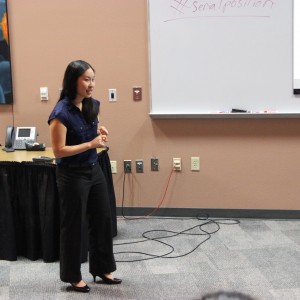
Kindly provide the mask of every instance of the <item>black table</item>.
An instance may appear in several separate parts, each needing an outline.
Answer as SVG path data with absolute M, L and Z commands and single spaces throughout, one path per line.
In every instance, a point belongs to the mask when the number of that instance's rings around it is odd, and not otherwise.
M 31 260 L 43 259 L 46 262 L 53 262 L 59 260 L 59 207 L 58 194 L 56 184 L 56 168 L 55 164 L 40 163 L 32 162 L 18 162 L 0 161 L 0 260 L 16 261 L 18 256 L 23 256 Z M 113 236 L 117 236 L 116 203 L 111 171 L 110 160 L 106 149 L 98 154 L 100 164 L 107 181 L 111 206 L 113 232 Z M 88 234 L 86 234 L 86 240 L 83 244 L 82 255 L 82 262 L 87 261 L 88 253 Z M 86 232 L 88 227 L 86 223 Z

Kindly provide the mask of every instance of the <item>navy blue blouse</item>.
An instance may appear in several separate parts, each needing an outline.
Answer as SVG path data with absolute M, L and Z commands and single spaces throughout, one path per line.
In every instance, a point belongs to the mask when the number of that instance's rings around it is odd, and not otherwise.
M 98 119 L 96 118 L 91 124 L 87 123 L 80 109 L 71 102 L 66 98 L 65 98 L 57 102 L 57 103 L 49 117 L 48 124 L 50 124 L 50 121 L 56 118 L 67 128 L 66 143 L 68 146 L 81 144 L 90 141 L 96 137 L 97 135 Z M 96 149 L 91 149 L 76 155 L 67 157 L 55 159 L 57 164 L 62 165 L 92 164 L 96 162 L 98 158 Z M 88 99 L 84 99 L 83 101 L 94 101 L 97 106 L 100 107 L 100 102 L 92 98 Z

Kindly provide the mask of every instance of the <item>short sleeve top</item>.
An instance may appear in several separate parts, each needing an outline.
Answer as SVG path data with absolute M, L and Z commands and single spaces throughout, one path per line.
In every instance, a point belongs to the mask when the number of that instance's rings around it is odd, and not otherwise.
M 66 141 L 66 145 L 69 146 L 81 144 L 93 140 L 97 135 L 98 120 L 96 116 L 95 120 L 91 123 L 87 123 L 80 109 L 73 104 L 68 98 L 63 98 L 62 100 L 58 101 L 50 115 L 48 121 L 49 125 L 51 121 L 56 118 L 67 128 Z M 69 165 L 88 164 L 92 164 L 97 162 L 98 158 L 96 149 L 91 149 L 84 152 L 72 156 L 55 159 L 58 165 Z M 99 110 L 100 103 L 98 100 L 91 98 L 87 99 L 82 100 L 84 101 L 93 101 Z

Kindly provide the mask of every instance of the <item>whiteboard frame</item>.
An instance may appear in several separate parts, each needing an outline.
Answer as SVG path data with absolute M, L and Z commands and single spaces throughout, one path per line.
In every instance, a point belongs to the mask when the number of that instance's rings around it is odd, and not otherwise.
M 149 113 L 149 116 L 154 119 L 250 119 L 257 118 L 276 119 L 285 118 L 285 119 L 289 118 L 291 119 L 300 118 L 300 113 L 224 113 L 212 114 L 208 113 L 194 114 L 177 114 Z
M 152 84 L 151 79 L 152 81 L 151 72 L 151 52 L 150 15 L 150 0 L 148 0 L 148 26 L 149 50 L 148 54 L 150 77 L 149 75 L 150 97 L 150 109 L 149 116 L 154 119 L 186 119 L 209 118 L 232 118 L 236 119 L 255 118 L 300 118 L 300 109 L 295 111 L 288 112 L 284 111 L 284 112 L 276 111 L 272 112 L 249 112 L 245 113 L 215 112 L 217 113 L 211 112 L 187 113 L 170 112 L 161 112 L 152 110 Z M 295 101 L 299 100 L 295 98 L 299 98 L 300 103 L 300 96 L 294 94 Z M 292 95 L 292 89 L 291 92 Z

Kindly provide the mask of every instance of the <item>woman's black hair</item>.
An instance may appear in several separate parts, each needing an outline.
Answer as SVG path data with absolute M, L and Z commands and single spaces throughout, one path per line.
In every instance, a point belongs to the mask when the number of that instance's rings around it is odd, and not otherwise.
M 79 77 L 83 74 L 90 68 L 95 72 L 95 69 L 88 63 L 82 60 L 77 60 L 70 62 L 66 69 L 63 80 L 63 85 L 59 100 L 58 101 L 62 100 L 62 99 L 67 97 L 71 103 L 76 97 L 77 93 L 77 81 Z M 82 103 L 82 112 L 86 121 L 89 123 L 92 123 L 98 115 L 98 106 L 94 105 L 94 101 L 85 101 L 85 98 Z

